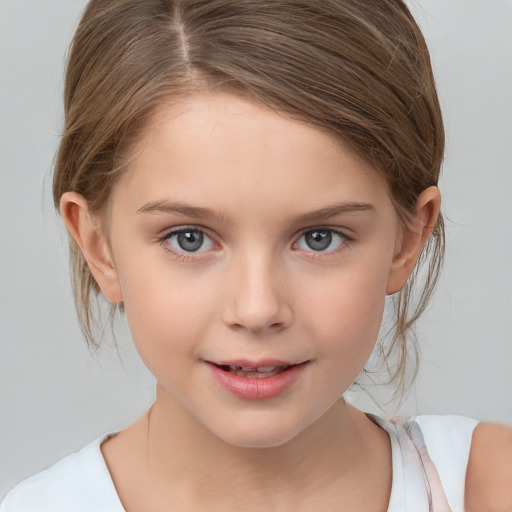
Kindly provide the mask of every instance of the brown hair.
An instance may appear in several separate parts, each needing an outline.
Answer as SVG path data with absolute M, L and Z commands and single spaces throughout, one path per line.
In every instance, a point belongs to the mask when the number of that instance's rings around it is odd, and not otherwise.
M 423 189 L 437 184 L 444 148 L 443 124 L 425 40 L 403 0 L 90 0 L 75 34 L 68 61 L 65 89 L 65 129 L 57 156 L 54 178 L 54 202 L 57 207 L 64 191 L 80 192 L 92 210 L 100 212 L 107 203 L 112 186 L 123 171 L 123 162 L 144 123 L 161 103 L 200 90 L 223 87 L 266 104 L 272 108 L 324 128 L 341 138 L 385 176 L 392 200 L 400 217 L 406 221 Z M 389 376 L 403 381 L 408 350 L 407 334 L 426 306 L 438 276 L 444 249 L 443 217 L 439 218 L 412 277 L 394 298 L 396 315 L 385 358 L 398 351 L 397 363 Z M 77 245 L 70 239 L 74 291 L 78 315 L 86 339 L 92 347 L 98 344 L 94 337 L 92 301 L 100 291 Z M 429 263 L 423 288 L 417 298 L 412 296 L 413 285 L 422 263 Z

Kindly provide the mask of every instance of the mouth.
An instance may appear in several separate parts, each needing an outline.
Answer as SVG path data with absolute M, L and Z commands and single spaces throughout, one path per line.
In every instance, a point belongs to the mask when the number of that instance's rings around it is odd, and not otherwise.
M 250 367 L 234 365 L 218 365 L 219 368 L 224 371 L 242 377 L 251 379 L 256 378 L 258 379 L 271 377 L 279 374 L 289 369 L 292 365 L 285 364 L 287 365 L 275 365 L 256 367 Z
M 271 360 L 257 362 L 243 361 L 205 361 L 210 369 L 215 380 L 224 390 L 237 397 L 246 400 L 264 400 L 276 397 L 292 387 L 302 374 L 310 361 L 306 361 L 298 363 Z

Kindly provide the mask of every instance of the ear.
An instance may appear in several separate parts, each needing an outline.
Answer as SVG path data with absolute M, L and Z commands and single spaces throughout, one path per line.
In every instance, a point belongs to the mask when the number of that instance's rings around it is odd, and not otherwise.
M 402 229 L 402 235 L 395 253 L 388 278 L 386 293 L 390 295 L 397 292 L 403 287 L 414 268 L 424 246 L 433 229 L 439 215 L 441 199 L 438 187 L 432 186 L 422 192 L 418 198 L 416 207 L 413 216 L 407 224 Z
M 108 243 L 101 227 L 100 219 L 91 213 L 87 202 L 81 195 L 75 192 L 67 192 L 62 195 L 60 202 L 60 212 L 69 232 L 81 250 L 95 279 L 105 296 L 111 301 L 117 303 L 122 302 L 122 294 L 118 276 Z

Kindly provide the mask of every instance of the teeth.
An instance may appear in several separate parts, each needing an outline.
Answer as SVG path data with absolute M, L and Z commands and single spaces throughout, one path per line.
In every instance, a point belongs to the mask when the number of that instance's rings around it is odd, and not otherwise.
M 259 378 L 270 377 L 275 375 L 289 368 L 289 365 L 285 365 L 281 366 L 277 365 L 264 367 L 259 367 L 255 368 L 251 367 L 245 367 L 233 365 L 228 366 L 230 372 L 235 374 L 239 376 L 250 378 Z
M 270 366 L 268 367 L 260 367 L 256 369 L 259 372 L 263 373 L 264 372 L 268 372 L 276 370 L 274 369 L 285 368 L 281 366 Z
M 258 368 L 250 367 L 246 367 L 230 365 L 229 368 L 232 371 L 236 371 L 251 372 L 256 371 L 261 373 L 274 371 L 274 370 L 288 367 L 288 365 L 284 366 L 279 366 L 257 367 Z
M 258 368 L 250 367 L 245 367 L 230 365 L 229 368 L 232 371 L 236 371 L 251 372 L 256 371 L 262 373 L 274 371 L 274 370 L 282 368 L 286 368 L 287 366 L 279 366 L 257 367 Z

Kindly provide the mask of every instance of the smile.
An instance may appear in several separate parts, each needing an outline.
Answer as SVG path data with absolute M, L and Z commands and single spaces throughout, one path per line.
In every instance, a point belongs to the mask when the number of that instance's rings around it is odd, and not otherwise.
M 250 367 L 246 367 L 234 365 L 222 365 L 219 367 L 223 370 L 242 377 L 249 378 L 266 378 L 271 377 L 280 373 L 290 368 L 290 365 L 280 365 L 260 367 L 254 368 Z
M 269 362 L 252 364 L 244 362 L 237 364 L 206 362 L 215 381 L 226 391 L 238 398 L 245 400 L 267 400 L 278 396 L 293 386 L 308 365 L 309 361 L 296 364 L 292 363 L 277 362 L 273 364 Z

